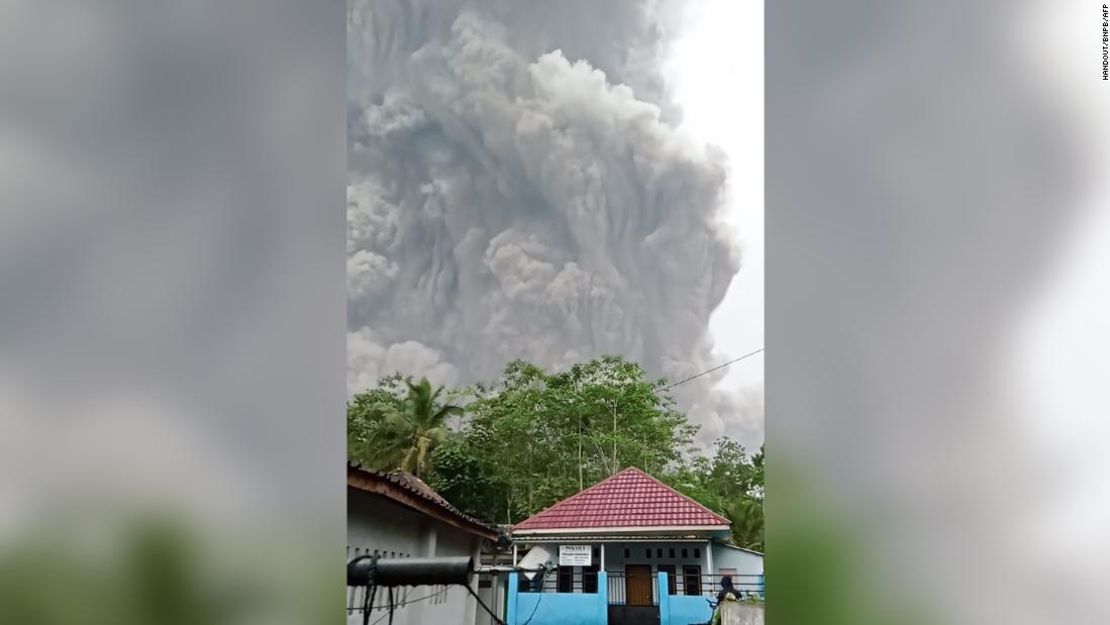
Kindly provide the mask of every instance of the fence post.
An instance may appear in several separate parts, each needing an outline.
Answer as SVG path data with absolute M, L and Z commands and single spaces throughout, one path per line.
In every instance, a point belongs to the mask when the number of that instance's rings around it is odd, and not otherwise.
M 658 571 L 658 603 L 660 619 L 660 625 L 670 625 L 669 592 L 668 574 L 664 571 Z
M 508 587 L 507 598 L 506 617 L 505 621 L 507 625 L 517 625 L 516 619 L 517 617 L 517 604 L 519 588 L 519 574 L 513 572 L 508 575 Z
M 597 621 L 597 625 L 607 625 L 608 621 L 608 583 L 607 572 L 602 570 L 597 573 L 598 596 Z

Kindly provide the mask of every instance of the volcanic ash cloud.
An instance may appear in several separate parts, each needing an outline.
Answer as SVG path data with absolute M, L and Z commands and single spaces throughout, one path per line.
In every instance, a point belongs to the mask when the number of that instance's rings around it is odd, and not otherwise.
M 673 6 L 655 2 L 482 2 L 353 2 L 349 12 L 348 391 L 365 389 L 377 375 L 400 370 L 446 384 L 494 377 L 509 359 L 523 358 L 551 368 L 611 352 L 642 362 L 651 373 L 679 379 L 717 364 L 707 332 L 709 318 L 739 267 L 739 253 L 718 219 L 725 195 L 726 167 L 721 152 L 692 142 L 674 131 L 677 114 L 659 70 L 670 31 L 676 27 Z M 752 400 L 714 390 L 708 376 L 678 388 L 680 402 L 703 427 L 705 440 L 724 433 L 752 440 L 763 437 L 761 418 L 752 418 Z

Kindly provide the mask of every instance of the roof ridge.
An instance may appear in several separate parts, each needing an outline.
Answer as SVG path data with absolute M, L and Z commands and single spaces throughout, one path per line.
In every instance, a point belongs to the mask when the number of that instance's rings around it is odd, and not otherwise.
M 642 472 L 634 466 L 629 466 L 569 496 L 563 499 L 559 500 L 547 507 L 531 515 L 525 519 L 515 524 L 514 527 L 523 524 L 536 517 L 543 514 L 549 510 L 568 502 L 572 501 L 581 496 L 611 480 L 621 474 L 633 469 Z
M 731 525 L 731 521 L 726 518 L 722 515 L 716 512 L 704 505 L 674 488 L 648 473 L 642 472 L 645 475 L 650 479 L 684 499 L 712 514 L 727 524 Z
M 726 518 L 636 466 L 628 466 L 588 487 L 560 500 L 517 523 L 512 526 L 524 530 L 533 525 L 548 525 L 559 522 L 560 517 L 573 516 L 580 516 L 584 511 L 606 505 L 607 496 L 619 496 L 647 487 L 665 498 L 659 502 L 659 510 L 669 510 L 682 516 L 701 515 L 703 521 L 695 525 L 708 524 L 704 519 L 711 518 L 716 524 L 728 526 L 732 523 Z M 596 502 L 581 502 L 580 500 L 605 485 L 613 494 L 601 494 Z M 631 481 L 623 480 L 626 484 L 615 483 L 617 477 L 630 474 L 634 477 Z M 645 505 L 631 505 L 632 510 L 643 510 Z M 637 476 L 645 476 L 648 480 L 640 480 Z M 659 524 L 647 523 L 643 526 L 654 526 Z M 675 501 L 667 501 L 668 497 Z M 651 510 L 657 506 L 649 506 Z

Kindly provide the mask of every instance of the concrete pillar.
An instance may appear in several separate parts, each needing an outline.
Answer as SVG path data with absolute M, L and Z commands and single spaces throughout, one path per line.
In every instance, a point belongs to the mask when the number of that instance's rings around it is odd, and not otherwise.
M 608 586 L 607 573 L 603 570 L 598 572 L 598 592 L 597 617 L 596 621 L 597 625 L 608 625 Z M 508 625 L 516 625 L 511 623 Z
M 669 600 L 670 602 L 668 575 L 665 571 L 660 571 L 658 574 L 657 590 L 659 598 L 658 605 L 659 605 L 660 625 L 671 625 L 670 618 Z
M 517 620 L 517 602 L 519 590 L 519 575 L 511 572 L 508 577 L 507 608 L 505 621 L 507 625 L 518 625 Z

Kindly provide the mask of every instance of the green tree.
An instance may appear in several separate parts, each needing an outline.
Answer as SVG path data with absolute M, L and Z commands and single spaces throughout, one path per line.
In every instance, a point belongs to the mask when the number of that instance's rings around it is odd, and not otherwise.
M 731 541 L 735 546 L 758 551 L 763 551 L 764 539 L 764 528 L 763 501 L 748 496 L 725 503 L 724 514 L 731 522 Z
M 665 478 L 669 484 L 709 508 L 729 518 L 732 523 L 732 543 L 740 547 L 763 551 L 763 539 L 764 453 L 762 448 L 750 456 L 738 442 L 725 438 L 716 440 L 713 456 L 709 457 L 700 455 L 689 458 Z
M 503 507 L 501 503 L 505 485 L 499 478 L 499 473 L 490 461 L 474 448 L 467 437 L 459 433 L 453 433 L 433 451 L 428 482 L 433 489 L 461 510 L 477 517 L 492 521 L 496 520 L 495 511 Z
M 397 374 L 379 378 L 375 387 L 355 395 L 347 404 L 347 438 L 348 458 L 372 464 L 367 457 L 370 438 L 380 425 L 388 413 L 403 410 L 403 402 L 408 383 L 412 379 Z
M 664 380 L 648 380 L 641 366 L 615 356 L 605 356 L 553 374 L 521 360 L 509 364 L 500 380 L 490 385 L 473 388 L 474 399 L 468 406 L 469 419 L 465 434 L 471 450 L 489 460 L 494 479 L 503 489 L 496 510 L 497 521 L 512 523 L 530 515 L 630 465 L 657 474 L 680 459 L 697 431 L 675 407 L 672 398 L 663 391 Z
M 433 387 L 426 378 L 417 383 L 394 376 L 386 379 L 385 384 L 353 399 L 348 408 L 348 423 L 357 422 L 358 431 L 354 440 L 362 446 L 358 457 L 372 467 L 385 470 L 400 469 L 421 477 L 427 474 L 433 450 L 448 437 L 447 421 L 450 416 L 462 414 L 462 407 L 442 401 L 443 387 Z M 397 392 L 402 382 L 405 388 L 405 396 L 400 396 Z M 349 430 L 349 444 L 352 435 Z
M 734 521 L 734 543 L 749 548 L 762 549 L 763 451 L 749 456 L 737 442 L 720 438 L 709 456 L 692 452 L 691 443 L 698 429 L 676 407 L 666 389 L 666 380 L 650 380 L 640 366 L 616 356 L 605 356 L 552 373 L 526 361 L 511 361 L 497 381 L 448 392 L 396 375 L 380 379 L 376 387 L 354 397 L 348 406 L 348 454 L 380 469 L 404 468 L 425 477 L 429 484 L 460 509 L 475 516 L 499 523 L 514 523 L 626 467 L 635 466 L 655 475 L 685 494 Z M 464 416 L 453 433 L 445 426 L 448 416 Z M 441 402 L 444 396 L 460 396 L 461 407 Z

